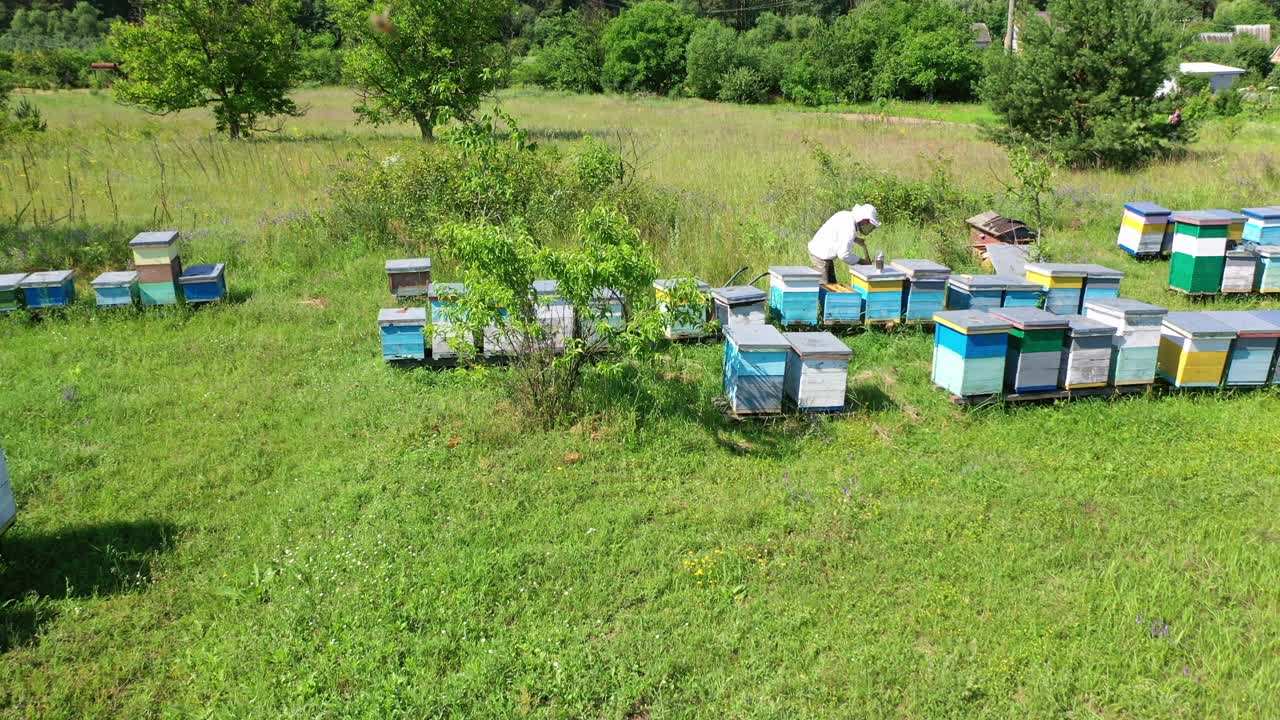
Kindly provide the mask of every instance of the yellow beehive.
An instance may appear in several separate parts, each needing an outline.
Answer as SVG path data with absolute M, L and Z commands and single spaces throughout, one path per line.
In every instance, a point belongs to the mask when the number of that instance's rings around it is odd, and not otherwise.
M 177 242 L 179 235 L 177 231 L 140 232 L 129 244 L 133 254 L 134 266 L 153 265 L 170 265 L 179 255 L 179 250 Z
M 1165 317 L 1157 360 L 1157 369 L 1160 376 L 1177 387 L 1216 387 L 1221 384 L 1227 364 L 1230 346 L 1237 333 L 1233 328 L 1215 319 L 1207 313 L 1182 312 L 1170 313 Z

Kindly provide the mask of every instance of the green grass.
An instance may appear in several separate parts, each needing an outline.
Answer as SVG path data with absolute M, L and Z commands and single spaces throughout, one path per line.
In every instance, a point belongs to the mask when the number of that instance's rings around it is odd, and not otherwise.
M 373 317 L 385 298 L 381 250 L 356 243 L 316 247 L 293 234 L 292 217 L 324 208 L 330 177 L 352 152 L 381 157 L 413 143 L 411 128 L 351 129 L 343 90 L 304 92 L 314 111 L 274 136 L 235 146 L 209 137 L 202 115 L 151 119 L 87 94 L 36 95 L 53 131 L 33 146 L 0 149 L 0 211 L 43 197 L 51 223 L 75 197 L 77 223 L 115 232 L 102 180 L 112 176 L 121 225 L 150 225 L 163 197 L 189 262 L 226 260 L 234 301 L 219 307 L 112 313 L 81 307 L 45 318 L 0 318 L 0 429 L 20 507 L 19 524 L 0 542 L 0 717 L 1132 717 L 1136 718 L 1267 717 L 1280 681 L 1274 629 L 1280 616 L 1280 496 L 1272 454 L 1277 392 L 1165 394 L 1024 408 L 958 409 L 928 383 L 931 337 L 915 330 L 852 334 L 854 413 L 846 417 L 759 425 L 724 423 L 710 407 L 720 387 L 718 346 L 676 346 L 661 358 L 662 379 L 572 428 L 534 433 L 516 424 L 493 369 L 445 372 L 391 370 L 380 363 Z M 514 92 L 502 104 L 548 142 L 590 133 L 625 138 L 638 149 L 640 173 L 698 212 L 660 252 L 665 268 L 719 278 L 727 268 L 801 260 L 805 249 L 769 198 L 780 177 L 812 177 L 805 139 L 914 177 L 928 171 L 928 157 L 945 152 L 964 187 L 994 191 L 1004 156 L 965 127 L 889 126 L 771 108 Z M 1121 201 L 1139 197 L 1182 207 L 1274 204 L 1277 128 L 1251 124 L 1231 140 L 1206 137 L 1192 160 L 1128 175 L 1095 171 L 1060 175 L 1050 248 L 1061 260 L 1091 259 L 1128 270 L 1125 294 L 1183 308 L 1190 303 L 1162 290 L 1167 264 L 1132 262 L 1113 248 Z M 919 229 L 895 225 L 875 239 L 893 255 L 929 252 Z M 779 229 L 770 240 L 748 231 L 754 222 Z M 1257 298 L 1206 307 L 1267 305 Z

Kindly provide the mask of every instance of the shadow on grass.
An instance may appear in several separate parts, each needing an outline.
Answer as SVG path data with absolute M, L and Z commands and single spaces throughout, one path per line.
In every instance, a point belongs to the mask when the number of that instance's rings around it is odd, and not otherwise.
M 849 412 L 879 412 L 893 410 L 898 408 L 898 404 L 878 385 L 862 383 L 856 384 L 850 382 L 846 394 L 846 406 Z
M 148 522 L 111 523 L 71 528 L 51 534 L 24 534 L 20 524 L 8 532 L 0 543 L 0 652 L 25 645 L 35 638 L 43 624 L 57 617 L 57 612 L 47 601 L 107 596 L 127 591 L 148 581 L 155 558 L 171 549 L 176 528 L 168 523 Z

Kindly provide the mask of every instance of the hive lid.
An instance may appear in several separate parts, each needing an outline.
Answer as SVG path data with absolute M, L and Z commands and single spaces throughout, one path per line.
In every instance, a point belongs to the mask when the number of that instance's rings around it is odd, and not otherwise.
M 1246 221 L 1246 216 L 1240 213 L 1223 209 L 1212 209 L 1204 211 L 1225 219 L 1232 223 L 1242 223 Z
M 1083 269 L 1081 265 L 1075 264 L 1051 263 L 1030 263 L 1025 266 L 1027 271 L 1051 277 L 1074 278 L 1082 278 L 1087 277 L 1087 271 Z
M 783 334 L 786 340 L 801 358 L 820 356 L 839 358 L 852 357 L 852 350 L 833 334 L 829 332 L 789 332 Z
M 1233 337 L 1237 334 L 1233 327 L 1215 318 L 1208 312 L 1171 312 L 1164 317 L 1164 325 L 1170 329 L 1182 335 L 1193 338 L 1226 338 Z
M 1085 310 L 1094 310 L 1107 314 L 1125 316 L 1162 316 L 1168 312 L 1166 308 L 1142 302 L 1128 298 L 1086 300 L 1085 305 Z
M 673 278 L 671 279 L 657 279 L 654 283 L 654 288 L 665 291 L 669 291 L 679 284 L 692 280 L 696 283 L 698 290 L 705 293 L 711 289 L 709 284 L 699 279 L 693 278 Z
M 1117 328 L 1086 317 L 1082 315 L 1069 315 L 1065 317 L 1069 324 L 1070 334 L 1075 337 L 1080 337 L 1112 335 L 1116 334 Z
M 1141 201 L 1139 202 L 1127 203 L 1124 205 L 1125 209 L 1130 210 L 1136 213 L 1147 216 L 1160 215 L 1170 215 L 1172 211 L 1157 204 L 1152 202 Z
M 1242 311 L 1218 311 L 1209 313 L 1214 319 L 1233 328 L 1239 335 L 1270 336 L 1280 336 L 1280 324 L 1260 315 L 1256 312 Z
M 1201 226 L 1210 226 L 1231 225 L 1231 220 L 1211 210 L 1202 210 L 1198 211 L 1177 211 L 1170 217 L 1174 222 L 1179 223 Z
M 407 325 L 424 325 L 426 321 L 426 309 L 421 307 L 408 307 L 406 308 L 388 308 L 380 310 L 378 318 L 379 324 L 384 326 Z
M 432 262 L 430 258 L 412 258 L 410 259 L 393 259 L 385 261 L 385 268 L 386 272 L 427 272 L 431 270 Z
M 558 280 L 535 280 L 533 283 L 533 290 L 540 296 L 546 296 L 555 295 L 558 291 Z
M 949 283 L 965 289 L 991 290 L 1004 289 L 1005 283 L 1000 276 L 995 275 L 975 274 L 961 274 L 951 276 Z
M 143 232 L 136 235 L 134 239 L 129 242 L 129 247 L 147 247 L 166 246 L 174 244 L 179 238 L 179 231 L 166 230 L 164 231 L 155 231 Z
M 14 274 L 8 274 L 0 275 L 0 290 L 6 291 L 16 289 L 28 275 L 27 273 L 18 273 Z
M 770 274 L 786 279 L 821 281 L 823 275 L 816 270 L 810 267 L 804 266 L 770 266 L 768 269 Z
M 138 271 L 110 271 L 101 274 L 91 282 L 91 286 L 96 287 L 116 287 L 129 286 L 138 279 Z
M 993 332 L 1006 331 L 1012 328 L 1011 323 L 990 313 L 974 310 L 954 310 L 937 313 L 933 316 L 935 322 L 962 330 L 976 332 Z
M 431 297 L 438 299 L 440 298 L 455 297 L 465 294 L 466 288 L 464 283 L 450 282 L 445 283 L 433 283 L 431 287 Z
M 1260 256 L 1266 258 L 1271 258 L 1280 257 L 1280 245 L 1251 245 L 1255 252 Z
M 1280 220 L 1280 206 L 1264 206 L 1266 207 L 1249 208 L 1245 208 L 1241 211 L 1246 217 L 1267 220 Z
M 1006 291 L 1039 291 L 1043 288 L 1037 283 L 1026 279 L 1008 275 L 997 275 L 996 278 Z
M 1280 327 L 1280 310 L 1260 310 L 1256 311 L 1251 311 L 1252 314 L 1271 324 Z
M 74 270 L 62 270 L 60 271 L 49 271 L 33 273 L 20 282 L 20 287 L 52 287 L 61 285 L 74 276 Z
M 1246 259 L 1251 260 L 1256 259 L 1258 252 L 1248 244 L 1235 247 L 1226 251 L 1225 256 L 1229 258 L 1240 259 Z
M 1067 316 L 1053 314 L 1039 308 L 1027 307 L 1004 307 L 992 309 L 992 314 L 1009 321 L 1018 329 L 1064 329 L 1068 327 Z
M 765 300 L 767 296 L 765 292 L 753 286 L 730 286 L 714 289 L 710 292 L 714 298 L 728 304 L 738 304 L 758 302 Z
M 225 265 L 220 264 L 208 264 L 196 265 L 185 268 L 179 279 L 180 284 L 215 281 L 224 273 Z
M 723 332 L 727 340 L 741 349 L 754 350 L 767 350 L 772 349 L 785 350 L 790 348 L 791 346 L 781 332 L 771 325 L 759 325 L 754 324 L 732 326 L 724 328 Z
M 850 272 L 852 276 L 859 278 L 865 281 L 885 281 L 904 280 L 906 275 L 903 271 L 888 267 L 881 269 L 877 268 L 873 265 L 856 265 L 850 267 Z
M 1122 271 L 1095 264 L 1079 264 L 1074 266 L 1086 272 L 1087 278 L 1092 279 L 1123 279 L 1127 274 Z
M 623 297 L 622 293 L 616 289 L 608 288 L 598 288 L 593 291 L 592 300 L 599 302 L 609 302 L 614 301 L 621 302 Z
M 931 276 L 944 276 L 949 275 L 951 271 L 949 267 L 927 259 L 897 259 L 890 263 L 891 267 L 904 273 L 910 278 L 927 278 Z

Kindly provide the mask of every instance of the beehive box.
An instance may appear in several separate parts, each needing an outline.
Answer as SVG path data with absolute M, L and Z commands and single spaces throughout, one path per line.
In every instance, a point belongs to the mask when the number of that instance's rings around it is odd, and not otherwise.
M 1263 310 L 1259 311 L 1251 311 L 1254 315 L 1274 326 L 1280 327 L 1280 310 Z M 1269 376 L 1269 382 L 1272 384 L 1280 384 L 1280 345 L 1278 345 L 1275 361 Z
M 838 412 L 844 410 L 848 370 L 853 351 L 837 337 L 828 332 L 792 332 L 783 334 L 790 346 L 786 363 L 784 387 L 786 403 L 797 410 L 808 412 Z
M 1040 307 L 1043 301 L 1043 292 L 1040 285 L 1027 279 L 1004 275 L 997 275 L 997 280 L 1003 284 L 1004 290 L 1000 307 Z
M 1267 294 L 1280 293 L 1280 245 L 1256 245 L 1252 247 L 1258 255 L 1258 263 L 1255 280 L 1255 286 L 1258 292 Z
M 973 310 L 954 310 L 935 314 L 935 341 L 932 369 L 932 382 L 956 396 L 965 397 L 994 395 L 1002 393 L 1009 334 L 1012 324 L 989 313 Z
M 1052 314 L 1065 315 L 1076 314 L 1080 311 L 1087 271 L 1075 265 L 1047 263 L 1035 263 L 1026 265 L 1026 278 L 1040 286 L 1045 295 L 1044 309 Z
M 1091 300 L 1097 300 L 1114 299 L 1120 297 L 1120 284 L 1126 274 L 1122 271 L 1095 264 L 1081 264 L 1076 267 L 1086 272 L 1085 284 L 1083 288 L 1081 305 L 1078 312 L 1082 312 L 1084 303 Z
M 1193 211 L 1173 214 L 1172 220 L 1175 230 L 1173 240 L 1169 276 L 1169 288 L 1188 294 L 1215 294 L 1220 293 L 1231 220 L 1212 211 Z
M 866 324 L 885 324 L 898 321 L 902 318 L 903 294 L 906 278 L 905 272 L 888 267 L 879 269 L 872 265 L 858 265 L 850 267 L 851 285 L 864 301 L 864 319 Z
M 1227 250 L 1225 256 L 1223 278 L 1221 288 L 1221 293 L 1253 293 L 1259 261 L 1258 256 L 1254 249 L 1247 244 L 1242 246 Z
M 19 285 L 26 307 L 30 309 L 39 309 L 67 307 L 75 302 L 74 270 L 34 272 L 20 281 Z
M 179 283 L 184 298 L 187 303 L 208 303 L 217 302 L 226 298 L 225 264 L 203 264 L 190 267 L 185 270 L 179 279 Z
M 139 282 L 139 296 L 143 305 L 148 306 L 173 305 L 181 301 L 180 286 L 174 282 L 149 283 Z
M 985 311 L 1001 307 L 1006 283 L 996 275 L 960 274 L 949 277 L 947 293 L 947 309 L 952 310 L 976 310 Z
M 1241 213 L 1223 209 L 1212 209 L 1205 211 L 1228 221 L 1228 231 L 1227 238 L 1230 244 L 1242 242 L 1244 229 L 1247 221 L 1247 217 Z
M 1173 312 L 1164 317 L 1157 366 L 1158 375 L 1177 387 L 1218 387 L 1223 379 L 1230 347 L 1237 334 L 1233 328 L 1204 312 Z
M 139 299 L 138 284 L 138 273 L 134 271 L 115 271 L 102 273 L 92 281 L 91 285 L 95 291 L 96 303 L 98 307 L 110 307 L 131 306 L 137 303 Z
M 742 414 L 776 413 L 782 410 L 786 365 L 791 346 L 781 332 L 771 325 L 743 325 L 725 329 L 724 388 L 731 412 Z
M 931 321 L 934 314 L 946 310 L 946 297 L 948 282 L 951 272 L 950 267 L 925 259 L 899 259 L 891 262 L 890 266 L 906 275 L 902 316 L 906 321 Z
M 12 526 L 16 519 L 16 505 L 8 472 L 7 461 L 3 449 L 0 447 L 0 536 Z
M 482 353 L 485 358 L 492 359 L 512 356 L 517 352 L 518 334 L 507 324 L 508 312 L 505 308 L 499 311 L 501 320 L 491 323 L 485 327 L 482 336 Z
M 22 305 L 20 286 L 21 282 L 27 277 L 26 273 L 0 275 L 0 312 L 7 312 L 19 309 Z
M 1280 339 L 1280 326 L 1255 312 L 1237 311 L 1209 312 L 1213 319 L 1231 327 L 1237 333 L 1229 349 L 1224 383 L 1229 386 L 1254 386 L 1267 384 L 1271 379 L 1278 343 Z
M 666 337 L 673 340 L 705 338 L 709 335 L 706 325 L 709 315 L 709 299 L 710 285 L 702 280 L 686 278 L 658 279 L 654 284 L 657 307 L 664 314 L 671 313 L 664 331 Z M 673 306 L 672 293 L 676 286 L 689 282 L 695 283 L 698 291 L 702 298 L 700 306 Z
M 430 351 L 430 355 L 433 360 L 455 360 L 459 355 L 458 349 L 451 344 L 451 335 L 452 321 L 448 314 L 449 310 L 466 291 L 465 285 L 461 283 L 435 283 L 432 287 L 432 293 L 430 299 Z
M 426 308 L 396 308 L 382 309 L 378 315 L 383 357 L 385 361 L 426 360 L 425 330 L 427 322 L 427 313 Z
M 1058 385 L 1065 389 L 1078 389 L 1104 387 L 1109 384 L 1114 341 L 1117 331 L 1116 327 L 1079 315 L 1066 316 L 1069 326 L 1063 352 Z
M 538 321 L 546 330 L 548 334 L 547 339 L 553 349 L 559 351 L 565 348 L 575 329 L 575 312 L 573 306 L 559 295 L 557 280 L 534 280 L 533 287 L 538 300 L 536 310 Z
M 992 314 L 1011 323 L 1005 369 L 1005 384 L 1015 392 L 1020 393 L 1056 390 L 1058 383 L 1066 332 L 1069 326 L 1066 317 L 1035 308 L 1016 307 L 995 309 Z
M 822 281 L 822 275 L 812 268 L 803 266 L 770 266 L 769 271 L 770 277 L 769 308 L 773 320 L 784 326 L 817 326 L 819 317 L 819 287 Z
M 180 257 L 178 242 L 180 238 L 179 231 L 152 231 L 140 233 L 133 238 L 129 244 L 132 254 L 134 265 L 139 268 L 148 265 L 171 265 Z
M 1171 211 L 1154 203 L 1148 202 L 1125 203 L 1122 223 L 1118 237 L 1118 244 L 1120 248 L 1131 255 L 1139 257 L 1152 257 L 1160 254 L 1164 236 L 1169 222 Z
M 711 291 L 715 309 L 715 315 L 722 328 L 737 325 L 765 324 L 767 322 L 766 311 L 767 293 L 752 286 L 730 286 L 715 289 Z
M 589 307 L 589 317 L 578 317 L 577 336 L 585 341 L 588 350 L 608 350 L 612 344 L 602 331 L 601 323 L 614 331 L 623 327 L 625 323 L 625 309 L 621 293 L 613 289 L 601 288 L 594 292 Z M 762 307 L 760 316 L 764 316 Z
M 432 262 L 430 258 L 388 259 L 384 266 L 388 281 L 388 288 L 392 295 L 398 299 L 429 296 L 431 292 L 431 274 Z
M 1280 244 L 1280 205 L 1254 208 L 1246 208 L 1242 212 L 1247 218 L 1242 235 L 1243 240 L 1250 243 L 1273 245 Z
M 864 303 L 861 295 L 850 286 L 838 284 L 824 284 L 820 286 L 819 294 L 822 316 L 822 324 L 826 326 L 854 326 L 863 324 Z
M 1154 382 L 1163 320 L 1168 311 L 1164 308 L 1130 299 L 1122 299 L 1090 301 L 1085 304 L 1085 317 L 1112 326 L 1116 330 L 1110 380 L 1111 384 L 1119 386 L 1150 384 Z

